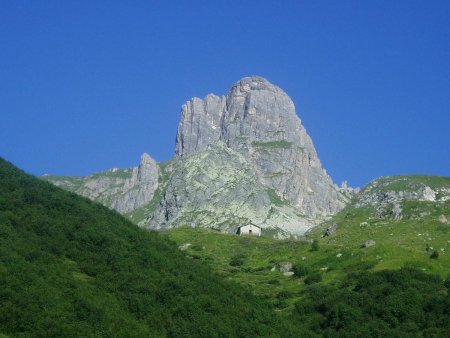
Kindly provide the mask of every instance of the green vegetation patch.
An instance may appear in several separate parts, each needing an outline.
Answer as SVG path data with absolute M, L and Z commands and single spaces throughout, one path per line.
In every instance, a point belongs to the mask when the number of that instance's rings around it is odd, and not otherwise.
M 313 284 L 302 292 L 302 301 L 297 303 L 292 318 L 308 329 L 321 336 L 332 337 L 442 337 L 447 336 L 450 328 L 450 322 L 448 318 L 450 307 L 450 299 L 448 289 L 439 276 L 426 274 L 413 268 L 403 268 L 397 271 L 361 272 L 347 276 L 342 282 L 328 285 L 325 287 Z
M 274 189 L 270 188 L 268 190 L 267 188 L 267 193 L 270 199 L 271 203 L 277 206 L 282 206 L 290 204 L 287 201 L 278 195 Z

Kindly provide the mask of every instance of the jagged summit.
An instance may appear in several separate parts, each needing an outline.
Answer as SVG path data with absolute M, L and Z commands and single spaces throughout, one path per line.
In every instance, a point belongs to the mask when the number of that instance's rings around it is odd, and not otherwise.
M 156 165 L 156 161 L 148 154 L 144 152 L 141 156 L 141 160 L 140 163 L 143 164 L 149 164 Z
M 232 88 L 231 92 L 232 91 L 236 88 L 236 89 L 241 88 L 239 89 L 247 91 L 254 90 L 267 90 L 275 92 L 278 91 L 282 91 L 281 88 L 280 88 L 273 84 L 263 77 L 255 75 L 253 76 L 245 77 L 236 82 L 236 83 Z
M 251 164 L 255 173 L 265 185 L 273 189 L 283 198 L 289 201 L 303 213 L 308 216 L 329 215 L 339 210 L 348 199 L 333 182 L 323 169 L 311 139 L 296 112 L 294 103 L 282 89 L 259 76 L 243 77 L 234 85 L 226 96 L 209 95 L 203 100 L 195 98 L 183 105 L 177 134 L 176 157 L 183 157 L 206 149 L 208 145 L 220 141 L 242 154 Z
M 194 98 L 184 104 L 181 111 L 175 152 L 177 156 L 183 156 L 198 151 L 206 149 L 207 145 L 216 141 L 220 140 L 230 145 L 235 145 L 241 141 L 243 137 L 250 137 L 256 140 L 288 140 L 303 147 L 308 147 L 311 152 L 315 152 L 310 139 L 303 127 L 299 118 L 296 113 L 294 104 L 290 98 L 282 89 L 259 76 L 243 77 L 234 85 L 226 96 L 218 96 L 214 94 L 210 94 L 203 99 Z

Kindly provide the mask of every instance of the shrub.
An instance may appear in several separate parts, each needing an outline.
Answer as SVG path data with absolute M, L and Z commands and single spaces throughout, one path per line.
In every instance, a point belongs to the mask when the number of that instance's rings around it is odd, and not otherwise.
M 430 256 L 431 259 L 438 259 L 439 255 L 440 254 L 436 251 L 433 251 Z
M 199 244 L 195 244 L 191 246 L 191 249 L 195 251 L 201 251 L 203 250 L 202 246 L 198 245 Z
M 236 267 L 237 266 L 242 266 L 244 263 L 244 259 L 245 257 L 241 254 L 239 254 L 232 257 L 229 264 L 232 266 Z
M 289 291 L 285 290 L 281 291 L 276 295 L 278 296 L 276 296 L 278 300 L 285 300 L 291 298 L 293 295 L 293 293 Z
M 450 289 L 450 276 L 449 274 L 444 282 L 444 286 L 448 289 Z
M 322 274 L 318 273 L 314 273 L 307 276 L 304 282 L 308 285 L 320 282 L 321 280 L 322 282 Z
M 274 285 L 279 285 L 280 283 L 279 279 L 274 278 L 270 280 L 266 283 Z
M 311 246 L 311 251 L 319 251 L 319 241 L 316 239 L 314 239 Z
M 307 267 L 303 264 L 299 263 L 300 264 L 295 264 L 293 267 L 293 271 L 295 276 L 298 277 L 303 277 L 307 275 L 308 273 L 309 272 Z

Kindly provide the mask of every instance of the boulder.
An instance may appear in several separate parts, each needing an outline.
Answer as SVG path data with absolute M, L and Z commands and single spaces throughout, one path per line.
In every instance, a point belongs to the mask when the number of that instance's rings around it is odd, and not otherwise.
M 180 245 L 179 248 L 181 251 L 184 251 L 188 249 L 192 244 L 190 243 L 187 243 Z
M 364 247 L 366 248 L 371 247 L 375 245 L 376 245 L 376 241 L 371 239 L 370 239 L 366 241 L 365 240 Z
M 287 263 L 280 264 L 279 270 L 283 273 L 288 272 L 292 270 L 293 264 L 289 262 L 285 262 Z
M 335 222 L 334 221 L 333 225 L 327 228 L 324 234 L 324 236 L 330 236 L 336 232 L 338 228 L 338 224 Z
M 448 222 L 448 220 L 445 215 L 441 214 L 438 219 L 439 222 L 445 224 L 449 223 Z

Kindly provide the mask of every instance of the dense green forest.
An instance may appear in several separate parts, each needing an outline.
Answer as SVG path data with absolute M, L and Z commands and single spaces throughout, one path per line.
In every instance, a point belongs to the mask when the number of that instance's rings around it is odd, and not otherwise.
M 302 301 L 296 304 L 293 317 L 306 328 L 327 337 L 450 337 L 450 298 L 449 293 L 450 279 L 443 283 L 442 279 L 438 276 L 426 274 L 414 268 L 406 267 L 396 271 L 365 272 L 361 271 L 349 275 L 344 281 L 325 285 L 314 285 L 304 290 Z
M 230 283 L 211 273 L 207 267 L 182 255 L 176 245 L 157 233 L 142 230 L 115 212 L 24 173 L 0 158 L 0 335 L 45 337 L 56 336 L 115 336 L 222 337 L 275 336 L 280 324 L 269 305 L 253 295 L 246 289 Z
M 214 272 L 207 260 L 202 257 L 203 247 L 194 245 L 189 250 L 196 254 L 188 255 L 165 235 L 140 229 L 115 212 L 24 173 L 0 158 L 0 336 L 67 337 L 75 336 L 130 337 L 420 337 L 447 337 L 450 331 L 450 282 L 437 275 L 427 274 L 409 266 L 398 270 L 370 271 L 366 263 L 344 270 L 334 279 L 325 278 L 310 265 L 304 269 L 296 268 L 298 276 L 292 277 L 289 288 L 277 293 L 276 297 L 281 304 L 284 298 L 296 300 L 293 305 L 282 311 L 262 293 L 254 296 L 255 286 L 230 281 L 218 272 Z M 253 239 L 240 244 L 233 237 L 219 234 L 207 235 L 223 242 L 232 241 L 249 248 L 264 248 L 265 239 Z M 225 264 L 236 273 L 247 268 L 249 258 L 242 256 L 240 263 L 232 267 L 228 259 Z M 271 279 L 264 285 L 273 289 L 281 287 Z M 274 248 L 283 244 L 273 243 L 266 243 Z M 320 255 L 323 249 L 318 247 L 314 254 Z

